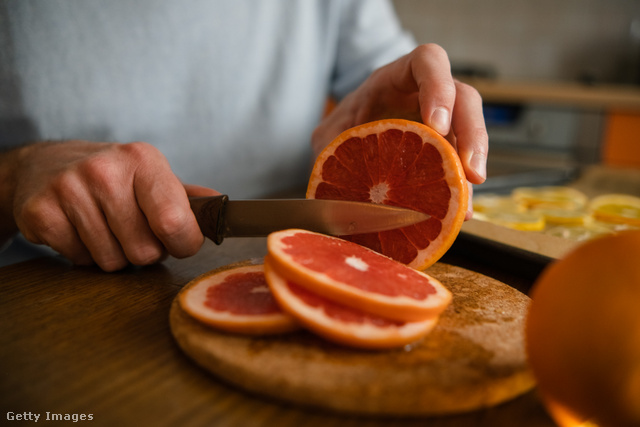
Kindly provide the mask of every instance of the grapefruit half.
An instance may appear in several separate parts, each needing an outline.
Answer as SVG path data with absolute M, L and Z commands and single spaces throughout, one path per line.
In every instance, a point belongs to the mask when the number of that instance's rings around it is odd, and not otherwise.
M 403 346 L 415 342 L 429 333 L 438 322 L 438 317 L 431 318 L 415 322 L 395 321 L 346 306 L 318 295 L 284 278 L 271 267 L 270 257 L 265 257 L 265 275 L 272 291 L 280 305 L 308 329 L 330 341 L 349 346 L 368 349 L 383 349 Z
M 452 295 L 440 282 L 426 274 L 358 244 L 342 239 L 304 230 L 290 229 L 272 233 L 268 236 L 267 243 L 271 268 L 280 275 L 298 285 L 318 295 L 365 312 L 400 321 L 418 321 L 438 316 L 450 303 Z
M 377 251 L 417 269 L 423 269 L 435 263 L 450 247 L 460 231 L 467 210 L 468 196 L 467 180 L 458 155 L 450 143 L 430 128 L 420 123 L 399 119 L 386 119 L 360 125 L 343 132 L 322 151 L 316 160 L 311 174 L 307 191 L 306 198 L 349 200 L 385 204 L 413 209 L 431 215 L 430 219 L 414 225 L 395 230 L 351 236 L 345 238 Z
M 271 292 L 265 279 L 263 265 L 232 265 L 215 270 L 198 277 L 185 286 L 179 297 L 180 306 L 191 316 L 208 325 L 224 331 L 254 335 L 283 333 L 299 329 L 299 324 L 293 317 L 281 310 Z

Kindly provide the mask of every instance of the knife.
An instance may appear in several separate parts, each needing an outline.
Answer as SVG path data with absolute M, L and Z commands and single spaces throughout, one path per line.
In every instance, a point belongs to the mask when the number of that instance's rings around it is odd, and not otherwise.
M 203 234 L 217 244 L 221 244 L 225 237 L 253 237 L 266 236 L 272 232 L 290 228 L 299 228 L 326 234 L 339 236 L 384 231 L 411 225 L 429 219 L 430 216 L 421 212 L 399 207 L 370 203 L 336 200 L 314 199 L 281 199 L 229 200 L 227 195 L 209 197 L 195 197 L 188 199 Z

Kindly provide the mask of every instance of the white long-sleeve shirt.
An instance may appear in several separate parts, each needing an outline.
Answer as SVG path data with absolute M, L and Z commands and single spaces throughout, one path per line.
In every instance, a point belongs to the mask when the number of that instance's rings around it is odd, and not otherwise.
M 301 185 L 307 180 L 311 160 L 310 135 L 320 119 L 328 94 L 340 99 L 358 86 L 374 69 L 410 51 L 415 46 L 412 37 L 402 30 L 388 0 L 0 0 L 0 148 L 35 140 L 85 139 L 96 141 L 146 141 L 158 147 L 183 182 L 211 187 L 234 198 L 251 198 Z
M 135 0 L 3 0 L 0 9 L 2 15 L 0 117 L 5 129 L 0 128 L 0 140 L 4 144 L 42 139 L 79 139 L 126 142 L 142 140 L 157 146 L 167 157 L 176 174 L 186 182 L 209 186 L 236 198 L 253 197 L 302 182 L 308 171 L 310 134 L 320 118 L 328 94 L 340 98 L 360 84 L 372 70 L 409 51 L 414 41 L 401 29 L 390 5 L 384 0 L 339 1 L 325 0 Z

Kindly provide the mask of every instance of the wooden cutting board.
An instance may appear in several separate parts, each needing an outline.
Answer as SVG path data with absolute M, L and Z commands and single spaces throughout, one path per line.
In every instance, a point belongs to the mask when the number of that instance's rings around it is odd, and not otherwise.
M 176 298 L 171 306 L 170 321 L 173 335 L 184 352 L 200 365 L 217 376 L 248 391 L 298 404 L 357 414 L 414 415 L 441 415 L 470 411 L 495 405 L 513 398 L 531 389 L 534 381 L 526 363 L 523 332 L 529 298 L 511 287 L 493 279 L 465 269 L 441 263 L 437 264 L 425 271 L 441 281 L 453 294 L 453 301 L 443 314 L 436 328 L 422 341 L 402 349 L 379 351 L 356 350 L 330 343 L 306 331 L 271 337 L 248 337 L 219 332 L 196 321 L 181 309 Z

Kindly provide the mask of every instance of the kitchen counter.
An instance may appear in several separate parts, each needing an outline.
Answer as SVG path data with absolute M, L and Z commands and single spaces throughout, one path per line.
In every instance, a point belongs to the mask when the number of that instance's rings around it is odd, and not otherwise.
M 640 86 L 624 85 L 598 84 L 591 85 L 569 82 L 540 82 L 512 81 L 477 78 L 462 78 L 463 81 L 476 88 L 485 102 L 496 103 L 532 103 L 609 111 L 614 110 L 621 110 L 640 113 Z
M 424 419 L 399 419 L 365 418 L 300 407 L 247 393 L 222 381 L 200 368 L 184 355 L 173 339 L 169 327 L 169 309 L 173 299 L 183 285 L 198 275 L 219 266 L 265 254 L 265 240 L 258 238 L 226 239 L 223 245 L 217 246 L 208 241 L 195 257 L 183 260 L 169 259 L 159 265 L 141 268 L 132 267 L 121 272 L 108 274 L 91 267 L 73 267 L 61 259 L 49 258 L 29 261 L 0 269 L 1 352 L 2 379 L 0 385 L 2 415 L 6 420 L 9 413 L 31 416 L 40 415 L 40 422 L 55 414 L 91 415 L 91 425 L 218 426 L 320 426 L 343 425 L 374 426 L 425 426 Z M 429 419 L 429 426 L 553 426 L 534 390 L 511 401 L 493 408 L 461 415 Z M 486 274 L 526 290 L 532 280 L 475 263 Z M 457 253 L 454 247 L 443 261 L 473 268 L 474 262 Z

